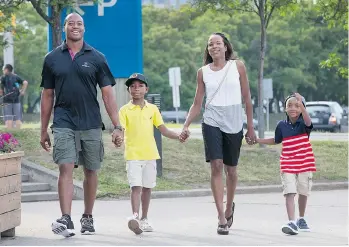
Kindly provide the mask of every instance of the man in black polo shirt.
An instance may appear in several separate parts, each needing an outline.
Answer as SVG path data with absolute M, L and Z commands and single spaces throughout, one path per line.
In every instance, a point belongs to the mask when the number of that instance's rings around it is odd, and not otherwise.
M 49 136 L 47 131 L 55 96 L 54 115 L 52 129 L 54 138 L 53 153 L 54 162 L 59 165 L 59 173 L 58 188 L 62 217 L 52 223 L 52 231 L 57 234 L 69 237 L 74 235 L 74 227 L 71 217 L 71 207 L 73 196 L 73 170 L 75 165 L 82 165 L 84 169 L 84 193 L 85 211 L 80 221 L 82 234 L 94 234 L 95 230 L 93 224 L 92 211 L 96 195 L 97 185 L 97 171 L 101 166 L 104 154 L 102 135 L 102 121 L 97 96 L 97 84 L 101 89 L 103 100 L 107 111 L 115 128 L 111 138 L 116 145 L 120 145 L 122 141 L 122 130 L 119 124 L 116 102 L 112 89 L 115 84 L 114 78 L 108 66 L 104 55 L 84 42 L 83 37 L 85 29 L 83 20 L 80 15 L 74 13 L 67 16 L 64 23 L 64 30 L 66 34 L 66 39 L 63 44 L 46 55 L 43 66 L 41 87 L 43 87 L 41 106 L 41 146 L 48 151 L 51 145 Z

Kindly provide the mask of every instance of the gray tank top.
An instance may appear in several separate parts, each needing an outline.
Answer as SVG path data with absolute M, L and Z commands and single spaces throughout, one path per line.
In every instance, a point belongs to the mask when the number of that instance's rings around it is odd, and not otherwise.
M 205 86 L 207 102 L 211 101 L 205 108 L 203 116 L 203 122 L 208 125 L 220 128 L 220 130 L 226 133 L 237 133 L 241 131 L 243 127 L 243 113 L 240 77 L 235 60 L 229 60 L 223 69 L 216 71 L 211 70 L 210 64 L 202 67 L 203 79 Z M 224 76 L 227 69 L 229 69 L 227 75 L 218 92 L 214 95 L 220 83 Z M 231 64 L 229 68 L 229 63 Z

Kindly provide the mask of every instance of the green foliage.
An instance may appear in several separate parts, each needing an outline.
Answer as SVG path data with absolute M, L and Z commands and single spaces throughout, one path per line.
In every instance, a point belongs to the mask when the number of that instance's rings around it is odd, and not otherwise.
M 260 33 L 260 21 L 257 15 L 250 12 L 227 14 L 211 10 L 203 12 L 188 5 L 178 10 L 156 8 L 149 6 L 143 7 L 143 26 L 144 70 L 151 82 L 150 87 L 150 93 L 162 93 L 164 110 L 172 110 L 172 94 L 168 78 L 168 68 L 177 66 L 181 67 L 182 83 L 180 90 L 182 110 L 188 110 L 193 100 L 196 86 L 196 71 L 202 66 L 203 54 L 209 35 L 214 32 L 225 32 L 233 44 L 235 52 L 246 65 L 252 93 L 252 97 L 256 100 L 257 94 L 257 78 L 259 65 Z M 334 53 L 327 65 L 339 65 L 343 68 L 347 67 L 347 47 L 340 42 L 346 37 L 347 33 L 341 26 L 334 26 L 330 27 L 326 24 L 316 23 L 308 16 L 317 16 L 317 10 L 303 5 L 302 11 L 296 11 L 291 14 L 272 19 L 268 31 L 264 77 L 273 78 L 274 86 L 274 95 L 276 99 L 283 101 L 285 95 L 293 91 L 299 91 L 308 100 L 335 100 L 344 105 L 348 100 L 348 85 L 346 79 L 338 73 L 335 66 L 325 69 L 319 66 L 320 62 L 328 60 L 328 54 Z M 16 14 L 18 19 L 17 27 L 21 27 L 27 32 L 15 39 L 15 69 L 18 74 L 29 81 L 28 95 L 25 101 L 30 107 L 39 95 L 42 63 L 47 50 L 47 23 L 28 5 L 22 5 Z M 3 53 L 0 49 L 0 58 Z
M 247 12 L 243 13 L 236 12 L 232 15 L 221 13 L 211 9 L 197 15 L 197 9 L 186 6 L 179 11 L 149 7 L 143 8 L 144 55 L 144 62 L 145 72 L 152 81 L 151 92 L 161 93 L 164 98 L 164 109 L 172 109 L 172 100 L 171 89 L 168 84 L 168 67 L 180 66 L 182 74 L 181 101 L 183 110 L 189 108 L 195 94 L 196 80 L 196 71 L 202 64 L 203 53 L 209 34 L 219 31 L 226 33 L 233 44 L 236 53 L 240 59 L 244 60 L 247 67 L 253 99 L 257 98 L 257 79 L 259 64 L 260 28 L 260 20 L 256 14 Z M 333 44 L 338 43 L 338 39 L 347 34 L 339 27 L 330 28 L 325 25 L 315 25 L 309 18 L 308 12 L 300 11 L 296 8 L 294 13 L 284 17 L 280 16 L 272 20 L 268 31 L 264 77 L 274 79 L 274 94 L 277 99 L 282 101 L 285 96 L 291 92 L 300 91 L 308 100 L 336 100 L 343 104 L 347 103 L 347 82 L 332 70 L 324 70 L 318 64 L 326 58 L 333 48 Z M 347 52 L 341 49 L 340 56 L 346 56 Z M 315 11 L 306 6 L 302 6 L 310 11 Z
M 41 79 L 41 72 L 44 55 L 47 53 L 47 26 L 44 20 L 34 11 L 29 3 L 25 4 L 22 4 L 15 12 L 17 19 L 17 24 L 16 28 L 22 31 L 14 37 L 14 41 L 15 73 L 22 77 L 24 79 L 28 81 L 29 85 L 24 100 L 24 109 L 30 108 L 35 101 L 40 96 L 39 86 Z M 0 57 L 3 58 L 3 52 L 1 48 L 0 53 Z
M 328 25 L 329 28 L 337 29 L 340 28 L 348 32 L 348 0 L 320 0 L 315 7 L 315 11 L 321 18 L 324 24 Z M 348 79 L 348 59 L 347 55 L 343 55 L 344 51 L 348 55 L 348 38 L 347 33 L 340 36 L 334 44 L 331 51 L 328 55 L 327 59 L 322 61 L 319 65 L 323 68 L 336 71 L 339 76 L 343 78 Z

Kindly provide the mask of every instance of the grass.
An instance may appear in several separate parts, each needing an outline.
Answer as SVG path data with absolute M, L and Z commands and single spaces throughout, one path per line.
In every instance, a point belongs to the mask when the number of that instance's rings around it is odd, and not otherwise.
M 163 138 L 163 177 L 158 179 L 158 184 L 155 190 L 168 190 L 202 188 L 209 188 L 210 180 L 210 170 L 204 159 L 203 144 L 202 140 L 194 139 L 190 139 L 186 144 L 181 144 L 176 141 Z M 239 172 L 239 185 L 246 185 L 280 184 L 279 171 L 279 155 L 281 146 L 274 146 L 261 149 L 257 146 L 249 146 L 244 144 L 242 148 L 238 170 Z M 330 180 L 335 181 L 343 181 L 348 179 L 348 142 L 314 141 L 312 143 L 314 150 L 318 172 L 314 173 L 314 178 L 317 182 Z M 99 197 L 116 197 L 128 194 L 129 189 L 126 177 L 125 164 L 122 150 L 115 148 L 111 143 L 109 134 L 104 133 L 105 153 L 105 159 L 102 168 L 99 173 Z M 53 170 L 57 170 L 57 166 L 52 162 L 52 154 L 45 152 L 41 147 L 39 143 L 40 137 L 40 131 L 36 129 L 25 128 L 21 130 L 13 132 L 22 145 L 21 149 L 25 152 L 26 159 L 46 167 Z M 83 176 L 82 169 L 76 169 L 74 173 L 75 179 L 82 180 Z
M 27 122 L 20 127 L 23 129 L 39 129 L 40 127 L 40 123 L 38 122 Z M 180 128 L 180 130 L 183 126 L 183 124 L 170 123 L 166 123 L 166 126 L 169 128 Z M 201 125 L 199 124 L 191 124 L 190 127 L 195 129 L 197 128 L 201 128 Z M 0 126 L 0 130 L 6 131 L 4 126 Z

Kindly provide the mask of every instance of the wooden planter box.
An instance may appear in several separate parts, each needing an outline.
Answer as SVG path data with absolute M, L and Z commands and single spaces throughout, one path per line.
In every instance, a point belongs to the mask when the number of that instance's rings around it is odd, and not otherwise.
M 24 152 L 20 151 L 11 153 L 0 154 L 0 237 L 15 237 L 15 227 L 19 226 L 21 222 L 21 162 Z

